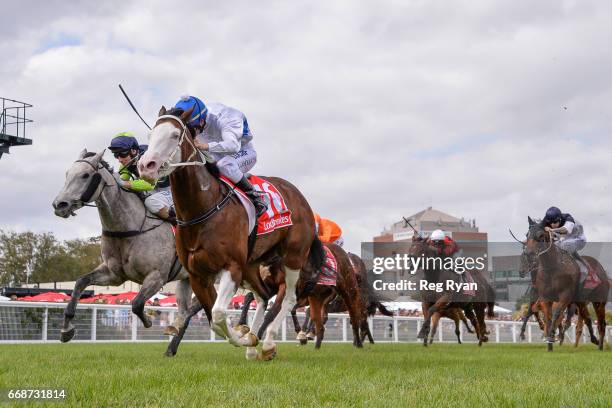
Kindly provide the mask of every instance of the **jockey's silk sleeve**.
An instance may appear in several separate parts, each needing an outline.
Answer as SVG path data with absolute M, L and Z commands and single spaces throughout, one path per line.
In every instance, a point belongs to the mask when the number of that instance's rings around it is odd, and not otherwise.
M 243 121 L 239 118 L 230 117 L 228 118 L 219 118 L 224 122 L 221 127 L 223 140 L 220 142 L 209 142 L 209 150 L 214 153 L 237 153 L 241 147 L 240 138 L 242 137 L 243 127 Z
M 137 179 L 130 182 L 131 190 L 139 192 L 148 191 L 150 191 L 154 189 L 154 185 L 153 185 L 146 181 L 141 179 Z

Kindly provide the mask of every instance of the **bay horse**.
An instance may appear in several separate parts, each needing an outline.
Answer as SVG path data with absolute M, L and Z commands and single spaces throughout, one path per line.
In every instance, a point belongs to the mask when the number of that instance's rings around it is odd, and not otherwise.
M 212 164 L 210 155 L 197 149 L 194 144 L 194 136 L 186 124 L 192 109 L 185 112 L 179 109 L 166 110 L 163 106 L 150 135 L 148 151 L 139 159 L 138 167 L 142 178 L 153 180 L 169 174 L 178 222 L 176 238 L 178 257 L 188 271 L 192 288 L 207 313 L 212 315 L 211 328 L 219 335 L 235 346 L 247 346 L 247 359 L 272 359 L 276 354 L 277 347 L 273 339 L 286 315 L 296 302 L 295 288 L 299 276 L 311 279 L 324 262 L 324 251 L 316 235 L 312 209 L 298 189 L 286 180 L 274 177 L 261 177 L 279 190 L 291 212 L 292 224 L 256 238 L 254 242 L 249 240 L 250 233 L 249 220 L 245 209 L 236 197 L 236 191 L 217 178 L 218 169 Z M 252 329 L 246 334 L 244 328 L 233 328 L 229 325 L 226 310 L 239 285 L 253 291 L 259 303 Z M 259 266 L 274 257 L 281 257 L 281 274 L 275 302 L 279 312 L 267 328 L 260 355 L 255 348 L 262 336 L 254 333 L 263 331 L 265 304 L 273 294 L 266 286 L 259 273 Z M 214 282 L 218 277 L 219 283 L 215 294 Z
M 142 322 L 145 328 L 151 327 L 151 321 L 144 311 L 146 301 L 155 294 L 169 281 L 177 281 L 178 314 L 169 330 L 182 325 L 190 307 L 192 294 L 187 273 L 175 259 L 175 242 L 170 224 L 148 213 L 141 198 L 136 193 L 121 186 L 119 177 L 103 158 L 104 151 L 99 153 L 88 152 L 85 148 L 67 171 L 64 186 L 53 201 L 54 212 L 58 217 L 67 218 L 84 206 L 93 206 L 97 207 L 102 227 L 101 248 L 102 263 L 92 271 L 78 278 L 65 311 L 60 340 L 66 343 L 75 336 L 75 328 L 71 323 L 75 315 L 77 303 L 83 291 L 88 285 L 119 286 L 128 280 L 143 285 L 132 303 L 132 311 Z
M 545 330 L 548 351 L 552 351 L 554 342 L 554 328 L 558 326 L 565 310 L 573 303 L 576 303 L 580 315 L 589 326 L 590 322 L 586 302 L 592 303 L 598 320 L 598 326 L 599 338 L 597 342 L 599 350 L 603 350 L 603 346 L 605 339 L 605 306 L 607 302 L 609 290 L 609 284 L 605 270 L 597 260 L 589 256 L 581 257 L 601 280 L 600 284 L 591 290 L 585 290 L 580 299 L 576 299 L 576 292 L 580 279 L 580 268 L 572 255 L 558 248 L 554 243 L 554 233 L 545 231 L 545 225 L 541 222 L 536 222 L 528 216 L 529 228 L 524 249 L 525 255 L 537 260 L 537 269 L 535 283 L 540 301 L 544 302 Z
M 461 307 L 472 322 L 479 341 L 479 346 L 488 341 L 485 319 L 485 310 L 489 317 L 493 317 L 494 299 L 494 293 L 490 285 L 480 273 L 475 273 L 471 275 L 478 288 L 474 296 L 467 296 L 448 290 L 421 290 L 421 298 L 422 310 L 425 320 L 417 337 L 423 340 L 424 347 L 433 342 L 442 310 L 451 307 Z M 424 267 L 422 269 L 426 283 L 436 283 L 452 281 L 459 282 L 461 277 L 451 269 Z M 417 257 L 422 257 L 426 259 L 439 257 L 436 249 L 429 245 L 426 239 L 417 234 L 412 237 L 412 242 L 409 252 L 410 256 Z

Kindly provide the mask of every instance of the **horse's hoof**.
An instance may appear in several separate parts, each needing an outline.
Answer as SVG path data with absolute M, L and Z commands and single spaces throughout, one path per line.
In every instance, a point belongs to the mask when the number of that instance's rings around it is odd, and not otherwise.
M 315 340 L 316 334 L 312 332 L 308 332 L 306 335 L 306 338 L 309 340 Z
M 171 325 L 165 327 L 163 334 L 167 336 L 176 336 L 180 333 L 179 332 L 176 327 L 175 327 Z
M 233 327 L 233 330 L 239 333 L 239 337 L 241 337 L 249 333 L 250 332 L 250 328 L 246 325 L 237 325 Z
M 176 354 L 177 353 L 170 350 L 167 350 L 164 354 L 164 356 L 169 357 L 174 357 Z
M 258 358 L 259 358 L 257 349 L 254 347 L 248 347 L 245 355 L 246 359 L 250 361 L 258 360 Z
M 266 349 L 264 344 L 262 348 L 260 359 L 264 361 L 270 361 L 276 356 L 277 350 L 276 344 L 270 348 Z
M 63 343 L 69 342 L 74 336 L 75 334 L 75 329 L 76 328 L 72 327 L 70 329 L 66 331 L 62 330 L 61 333 L 60 341 Z
M 151 319 L 150 319 L 145 315 L 143 315 L 143 317 L 141 319 L 142 322 L 144 327 L 146 328 L 150 328 L 152 325 Z
M 302 345 L 306 345 L 308 341 L 308 339 L 305 332 L 301 331 L 300 331 L 297 336 L 296 338 L 299 342 Z
M 521 341 L 525 341 L 526 339 L 525 335 L 523 334 L 522 333 L 519 337 L 519 338 Z
M 308 339 L 306 338 L 302 339 L 299 339 L 299 344 L 302 345 L 307 345 L 308 341 Z

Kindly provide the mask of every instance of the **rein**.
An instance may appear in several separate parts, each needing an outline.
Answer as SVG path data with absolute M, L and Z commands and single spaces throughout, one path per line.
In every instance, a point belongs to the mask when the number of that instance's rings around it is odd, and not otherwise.
M 102 179 L 100 172 L 104 167 L 96 167 L 90 162 L 84 159 L 79 159 L 74 162 L 79 162 L 86 163 L 94 169 L 95 173 L 82 196 L 81 196 L 80 200 L 83 206 L 94 207 L 98 207 L 97 205 L 88 203 L 97 189 Z M 143 230 L 143 228 L 147 218 L 153 218 L 147 216 L 145 207 L 145 216 L 139 229 L 140 230 L 116 231 L 102 230 L 102 235 L 111 238 L 128 238 L 140 235 L 153 230 L 162 225 L 165 221 L 155 225 L 149 229 Z M 115 185 L 119 190 L 119 192 L 124 191 L 131 193 L 135 193 L 122 187 L 115 179 Z M 105 182 L 101 192 L 99 193 L 98 198 L 101 196 L 104 190 L 109 184 Z

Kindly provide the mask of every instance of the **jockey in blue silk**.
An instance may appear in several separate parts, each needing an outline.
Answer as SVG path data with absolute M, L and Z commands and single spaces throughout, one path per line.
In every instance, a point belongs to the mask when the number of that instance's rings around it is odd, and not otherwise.
M 553 232 L 556 238 L 555 245 L 559 248 L 569 253 L 576 259 L 580 269 L 580 281 L 578 287 L 577 296 L 579 296 L 581 289 L 580 283 L 584 282 L 588 274 L 588 263 L 579 255 L 578 251 L 583 249 L 586 245 L 587 240 L 582 225 L 577 221 L 568 213 L 564 213 L 558 208 L 553 206 L 548 209 L 542 221 L 545 231 Z
M 137 166 L 137 162 L 140 156 L 146 149 L 147 145 L 139 145 L 137 140 L 131 132 L 120 132 L 112 138 L 109 149 L 120 163 L 119 172 L 123 187 L 142 194 L 145 196 L 144 203 L 147 209 L 152 213 L 163 219 L 174 223 L 176 219 L 171 191 L 168 177 L 158 180 L 154 185 L 140 178 Z
M 193 108 L 190 120 L 187 125 L 195 136 L 195 146 L 201 150 L 210 152 L 215 160 L 221 174 L 229 179 L 239 188 L 246 193 L 253 203 L 258 217 L 267 211 L 267 206 L 260 193 L 255 190 L 244 174 L 253 168 L 257 159 L 257 154 L 252 143 L 253 135 L 244 114 L 236 109 L 219 103 L 210 103 L 206 105 L 197 97 L 185 95 L 176 103 L 175 107 L 184 111 Z

